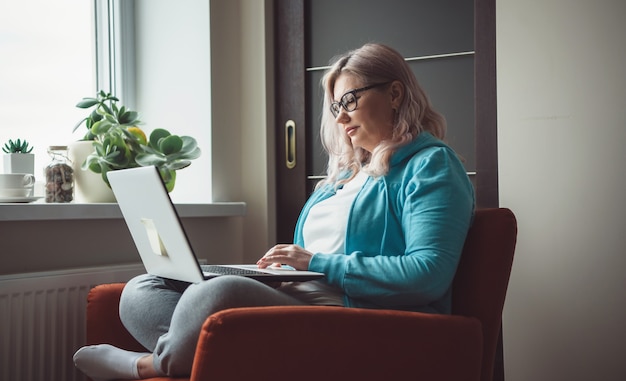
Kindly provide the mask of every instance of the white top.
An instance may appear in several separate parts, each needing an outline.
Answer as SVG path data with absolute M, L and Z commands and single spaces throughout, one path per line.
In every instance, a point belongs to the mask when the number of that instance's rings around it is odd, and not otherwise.
M 365 173 L 359 172 L 356 177 L 347 183 L 332 196 L 318 203 L 311 208 L 303 227 L 304 248 L 312 253 L 343 254 L 345 243 L 345 235 L 349 213 L 354 200 L 368 177 Z M 288 293 L 309 304 L 343 306 L 343 291 L 329 285 L 323 280 L 316 281 L 284 283 L 280 288 L 281 291 Z

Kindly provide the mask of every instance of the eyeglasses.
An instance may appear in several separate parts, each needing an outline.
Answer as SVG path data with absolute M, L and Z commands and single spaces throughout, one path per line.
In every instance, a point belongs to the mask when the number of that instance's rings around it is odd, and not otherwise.
M 341 111 L 341 106 L 347 112 L 353 111 L 358 107 L 357 102 L 358 97 L 356 95 L 357 93 L 365 91 L 370 89 L 388 84 L 389 82 L 380 83 L 356 89 L 349 91 L 342 95 L 340 101 L 331 103 L 330 108 L 332 115 L 336 118 Z

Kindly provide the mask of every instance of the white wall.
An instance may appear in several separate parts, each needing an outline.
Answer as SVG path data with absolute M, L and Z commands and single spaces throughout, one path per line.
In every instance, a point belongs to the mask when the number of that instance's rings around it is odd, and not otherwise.
M 497 59 L 500 204 L 514 210 L 519 220 L 519 238 L 504 316 L 506 381 L 549 380 L 626 380 L 626 232 L 624 223 L 626 186 L 626 50 L 624 40 L 626 36 L 626 2 L 619 0 L 497 0 Z

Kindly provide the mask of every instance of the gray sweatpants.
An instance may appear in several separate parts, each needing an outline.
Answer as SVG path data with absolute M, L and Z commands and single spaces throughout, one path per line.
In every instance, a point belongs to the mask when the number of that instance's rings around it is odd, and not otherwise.
M 202 326 L 207 317 L 216 312 L 227 308 L 284 305 L 302 305 L 303 303 L 293 297 L 257 281 L 237 276 L 222 276 L 194 284 L 166 279 L 145 274 L 134 278 L 128 282 L 123 291 L 120 303 L 120 318 L 127 329 L 144 347 L 153 352 L 155 369 L 164 375 L 173 376 L 186 376 L 190 375 L 198 337 Z

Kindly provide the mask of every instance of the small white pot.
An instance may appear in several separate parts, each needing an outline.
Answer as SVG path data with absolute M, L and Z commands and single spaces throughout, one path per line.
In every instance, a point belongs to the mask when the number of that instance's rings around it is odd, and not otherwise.
M 30 153 L 8 153 L 10 154 L 5 154 L 3 159 L 4 163 L 4 173 L 22 173 L 34 175 L 34 154 Z
M 81 166 L 86 159 L 94 150 L 92 141 L 77 141 L 68 145 L 68 157 L 71 165 L 74 171 L 75 187 L 75 199 L 77 203 L 114 203 L 116 200 L 112 191 L 104 181 L 100 175 L 88 170 L 82 170 Z

